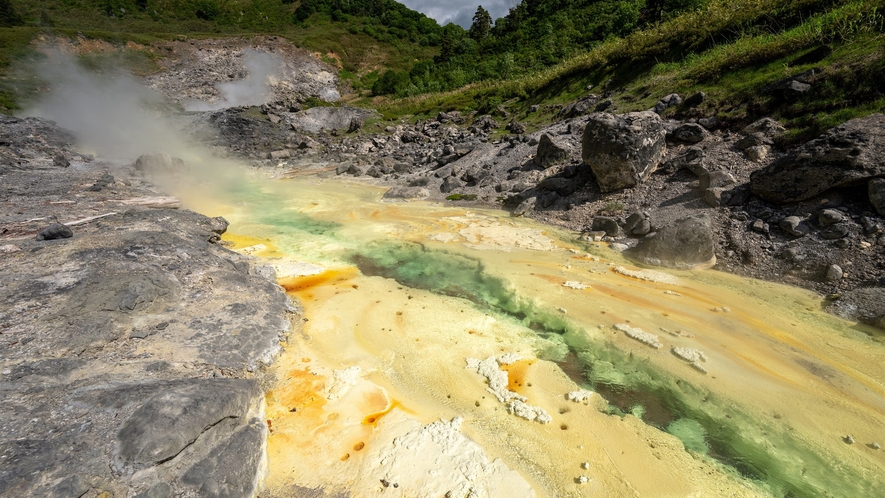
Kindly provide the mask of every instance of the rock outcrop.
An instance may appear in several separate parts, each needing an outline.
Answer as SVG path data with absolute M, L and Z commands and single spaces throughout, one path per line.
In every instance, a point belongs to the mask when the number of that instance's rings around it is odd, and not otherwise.
M 13 209 L 0 211 L 0 242 L 18 250 L 5 252 L 0 270 L 0 415 L 4 429 L 0 433 L 0 496 L 152 496 L 250 497 L 255 495 L 266 461 L 263 393 L 254 375 L 273 360 L 290 328 L 291 303 L 265 267 L 216 243 L 228 222 L 179 209 L 146 207 L 129 201 L 156 195 L 133 168 L 84 161 L 72 154 L 70 168 L 50 159 L 61 150 L 46 150 L 46 160 L 23 162 L 3 175 L 9 186 L 36 186 L 6 190 L 3 201 Z M 23 146 L 17 135 L 46 144 L 53 142 L 54 126 L 41 120 L 6 118 L 3 123 L 10 149 Z M 68 237 L 36 237 L 48 216 L 74 228 Z
M 283 113 L 284 117 L 295 130 L 317 133 L 321 130 L 352 130 L 354 121 L 364 123 L 366 119 L 373 117 L 375 113 L 367 110 L 349 107 L 341 107 L 321 106 L 311 108 L 295 113 Z M 356 129 L 362 128 L 360 124 Z
M 650 234 L 641 240 L 637 246 L 624 252 L 626 256 L 646 264 L 681 269 L 704 269 L 712 267 L 716 262 L 711 218 L 705 214 L 701 214 L 684 218 L 664 227 L 654 234 Z
M 582 159 L 592 170 L 602 191 L 609 192 L 633 186 L 643 182 L 658 166 L 664 156 L 666 132 L 661 119 L 655 112 L 646 111 L 615 115 L 604 113 L 596 113 L 589 116 L 582 139 Z
M 831 188 L 861 185 L 874 178 L 885 176 L 885 129 L 885 115 L 874 114 L 867 117 L 852 120 L 827 131 L 824 135 L 793 150 L 767 167 L 752 174 L 750 183 L 753 193 L 768 201 L 782 203 L 806 200 Z

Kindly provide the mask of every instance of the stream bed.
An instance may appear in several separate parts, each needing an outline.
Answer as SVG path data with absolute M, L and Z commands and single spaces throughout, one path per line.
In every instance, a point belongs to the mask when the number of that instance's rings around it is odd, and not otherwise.
M 539 497 L 602 496 L 877 496 L 885 486 L 885 405 L 885 341 L 872 329 L 840 320 L 822 311 L 820 297 L 803 290 L 712 271 L 694 272 L 639 268 L 602 244 L 578 242 L 575 235 L 501 212 L 414 202 L 381 202 L 383 188 L 311 177 L 272 179 L 255 176 L 212 192 L 192 189 L 176 192 L 191 209 L 232 222 L 224 239 L 235 250 L 258 257 L 275 267 L 280 283 L 303 307 L 304 324 L 293 331 L 273 369 L 274 382 L 266 396 L 269 428 L 266 496 Z

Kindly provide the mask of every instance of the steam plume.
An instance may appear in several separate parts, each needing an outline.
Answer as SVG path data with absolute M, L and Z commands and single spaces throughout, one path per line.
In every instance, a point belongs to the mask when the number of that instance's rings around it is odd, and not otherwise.
M 216 84 L 215 86 L 219 93 L 219 99 L 213 103 L 208 103 L 196 100 L 185 104 L 185 109 L 189 111 L 206 111 L 217 110 L 236 106 L 259 105 L 265 102 L 270 95 L 270 88 L 268 84 L 268 78 L 274 74 L 276 69 L 280 66 L 281 62 L 278 58 L 266 53 L 248 49 L 243 52 L 244 63 L 248 71 L 247 76 L 241 80 Z

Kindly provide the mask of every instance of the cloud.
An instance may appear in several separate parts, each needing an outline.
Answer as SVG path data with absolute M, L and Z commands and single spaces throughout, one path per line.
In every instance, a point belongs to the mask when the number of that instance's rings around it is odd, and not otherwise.
M 519 3 L 519 0 L 490 0 L 483 2 L 475 0 L 450 0 L 442 4 L 436 0 L 400 0 L 403 4 L 412 9 L 421 12 L 437 21 L 442 25 L 452 22 L 466 28 L 471 25 L 473 16 L 476 12 L 477 6 L 482 5 L 490 14 L 493 20 L 504 16 L 508 13 L 509 9 Z

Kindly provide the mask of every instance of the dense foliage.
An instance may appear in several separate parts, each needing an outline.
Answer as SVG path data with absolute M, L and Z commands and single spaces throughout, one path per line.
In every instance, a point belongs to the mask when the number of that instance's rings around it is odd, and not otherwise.
M 351 22 L 353 17 L 370 19 L 371 21 L 362 25 L 361 30 L 367 34 L 382 41 L 389 41 L 390 36 L 424 45 L 436 45 L 440 42 L 441 28 L 435 21 L 420 13 L 411 10 L 394 0 L 375 0 L 371 1 L 351 0 L 302 0 L 294 13 L 294 21 L 298 23 L 308 23 L 311 16 L 317 13 L 328 16 L 335 22 Z M 287 3 L 294 0 L 282 0 Z
M 476 81 L 495 79 L 506 79 L 534 72 L 554 65 L 574 55 L 585 52 L 606 39 L 625 36 L 639 28 L 659 21 L 681 12 L 701 7 L 706 0 L 523 0 L 504 16 L 493 23 L 487 11 L 481 5 L 477 10 L 471 27 L 466 30 L 454 25 L 444 27 L 440 44 L 440 54 L 432 61 L 423 61 L 416 64 L 408 74 L 383 75 L 372 88 L 374 93 L 404 96 L 448 90 Z

